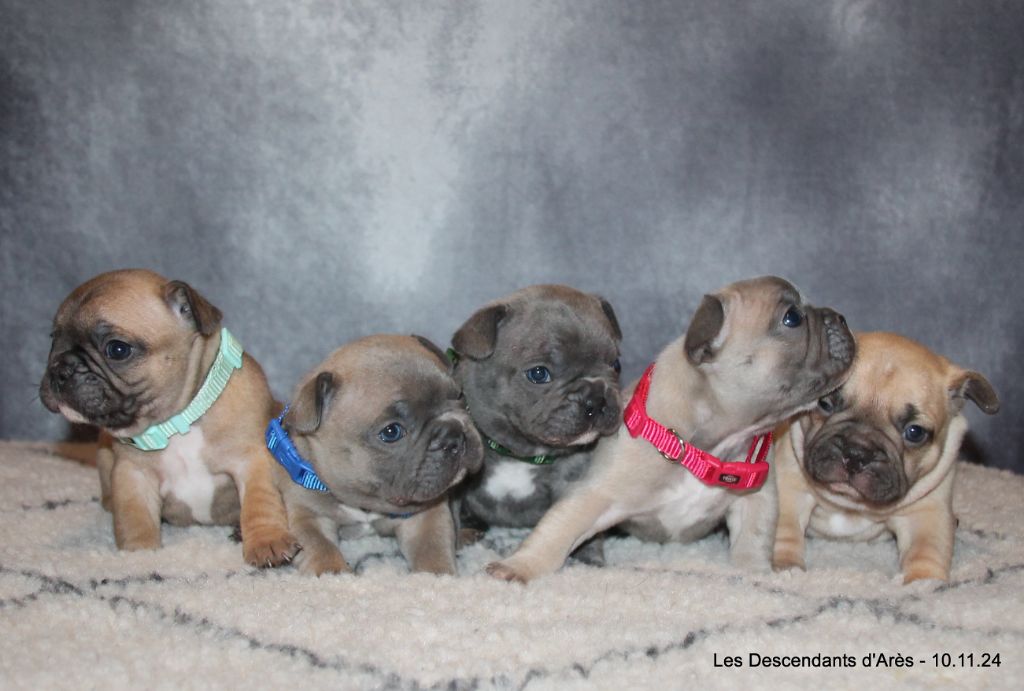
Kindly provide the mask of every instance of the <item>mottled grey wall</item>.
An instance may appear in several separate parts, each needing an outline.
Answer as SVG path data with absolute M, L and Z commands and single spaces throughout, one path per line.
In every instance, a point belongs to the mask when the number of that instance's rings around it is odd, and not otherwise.
M 193 283 L 227 313 L 229 326 L 265 366 L 276 394 L 286 396 L 298 376 L 341 342 L 374 331 L 420 332 L 442 343 L 476 305 L 527 283 L 556 281 L 603 293 L 617 306 L 624 331 L 625 374 L 635 376 L 659 347 L 681 331 L 703 292 L 740 277 L 773 272 L 793 279 L 815 302 L 844 310 L 854 328 L 898 330 L 989 376 L 1003 397 L 1004 410 L 991 420 L 972 408 L 973 453 L 996 465 L 1023 470 L 1021 269 L 1024 250 L 1024 4 L 1019 2 L 733 1 L 372 2 L 196 0 L 0 0 L 0 229 L 2 233 L 2 436 L 59 437 L 67 427 L 36 400 L 52 312 L 69 289 L 98 271 L 142 265 Z

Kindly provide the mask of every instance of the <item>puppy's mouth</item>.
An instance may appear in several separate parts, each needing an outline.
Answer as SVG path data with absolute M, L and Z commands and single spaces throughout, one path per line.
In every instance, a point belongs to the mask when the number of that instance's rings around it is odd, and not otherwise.
M 837 495 L 872 506 L 883 507 L 897 502 L 906 494 L 908 483 L 904 475 L 896 466 L 897 462 L 887 457 L 881 452 L 854 446 L 847 447 L 840 442 L 833 440 L 808 450 L 808 472 L 815 482 Z

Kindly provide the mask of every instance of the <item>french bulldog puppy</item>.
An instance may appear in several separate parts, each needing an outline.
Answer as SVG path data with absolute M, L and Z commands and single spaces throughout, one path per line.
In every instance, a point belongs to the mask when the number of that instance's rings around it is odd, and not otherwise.
M 828 308 L 816 308 L 804 303 L 795 287 L 778 277 L 764 277 L 735 283 L 703 299 L 685 335 L 668 345 L 632 390 L 623 428 L 600 442 L 585 478 L 551 509 L 513 555 L 486 568 L 496 578 L 526 582 L 559 569 L 571 550 L 595 533 L 617 524 L 641 539 L 659 541 L 693 541 L 706 535 L 724 520 L 728 528 L 733 563 L 750 568 L 769 567 L 775 510 L 772 492 L 755 491 L 766 478 L 767 433 L 780 421 L 815 404 L 819 398 L 840 385 L 854 355 L 854 340 L 841 315 Z M 747 452 L 750 463 L 729 462 Z
M 817 408 L 786 425 L 777 447 L 776 478 L 780 507 L 772 565 L 777 569 L 804 568 L 805 533 L 824 538 L 865 541 L 895 533 L 905 584 L 920 579 L 947 580 L 952 559 L 955 527 L 952 499 L 956 462 L 967 422 L 961 410 L 968 399 L 989 415 L 998 412 L 999 400 L 991 385 L 981 374 L 961 368 L 913 341 L 893 333 L 858 333 L 858 351 L 848 379 L 840 389 L 821 399 Z
M 622 336 L 612 307 L 606 300 L 562 285 L 535 285 L 515 292 L 480 308 L 455 332 L 452 341 L 457 360 L 454 373 L 463 391 L 474 423 L 485 441 L 484 471 L 468 482 L 462 495 L 463 511 L 491 526 L 532 527 L 570 484 L 582 476 L 597 438 L 614 432 L 622 421 L 619 394 L 619 343 Z M 600 560 L 599 548 L 590 558 Z
M 288 530 L 284 506 L 271 478 L 274 460 L 263 444 L 263 431 L 274 404 L 262 370 L 221 325 L 222 313 L 185 282 L 173 281 L 147 270 L 123 270 L 100 274 L 74 290 L 60 306 L 53 323 L 52 345 L 39 396 L 49 411 L 62 413 L 70 422 L 94 424 L 121 441 L 99 451 L 98 460 L 104 507 L 112 512 L 115 542 L 123 550 L 155 549 L 161 545 L 161 518 L 173 524 L 240 524 L 245 562 L 260 566 L 289 562 L 298 545 Z
M 397 536 L 399 547 L 414 571 L 455 575 L 455 526 L 446 492 L 482 465 L 482 441 L 472 424 L 444 353 L 426 339 L 412 336 L 380 335 L 359 339 L 340 348 L 309 373 L 297 389 L 289 409 L 268 429 L 268 442 L 279 461 L 274 477 L 286 503 L 291 528 L 303 548 L 295 560 L 301 572 L 318 575 L 351 571 L 337 544 L 340 528 L 348 534 L 367 525 L 380 534 Z

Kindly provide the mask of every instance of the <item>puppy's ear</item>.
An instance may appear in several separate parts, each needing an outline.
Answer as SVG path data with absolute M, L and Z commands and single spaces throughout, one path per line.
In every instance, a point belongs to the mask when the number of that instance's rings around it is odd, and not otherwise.
M 438 358 L 446 370 L 450 373 L 455 365 L 453 363 L 449 358 L 437 345 L 427 338 L 416 334 L 412 334 L 412 337 L 416 339 L 420 344 Z
M 164 288 L 164 298 L 171 310 L 180 318 L 193 325 L 196 330 L 207 337 L 213 334 L 220 328 L 222 317 L 221 311 L 210 303 L 188 284 L 182 281 L 175 280 L 168 282 Z
M 508 307 L 502 303 L 482 308 L 472 315 L 459 329 L 453 337 L 452 342 L 454 348 L 457 353 L 477 360 L 489 357 L 494 351 L 500 322 L 508 315 Z
M 600 301 L 601 307 L 609 322 L 615 339 L 618 341 L 622 341 L 622 334 L 618 320 L 612 306 L 607 300 L 602 297 L 598 296 L 598 300 Z
M 961 371 L 954 378 L 950 387 L 951 398 L 959 410 L 965 399 L 973 401 L 984 413 L 991 415 L 999 412 L 1000 402 L 994 389 L 984 376 L 974 371 Z
M 705 295 L 690 324 L 685 337 L 684 346 L 688 359 L 695 365 L 699 365 L 712 359 L 715 354 L 713 347 L 713 343 L 719 334 L 724 324 L 725 317 L 723 304 L 718 297 L 711 295 Z
M 330 403 L 340 386 L 340 379 L 330 372 L 321 372 L 303 386 L 292 403 L 283 421 L 284 426 L 299 433 L 306 434 L 315 432 L 320 426 L 326 411 Z

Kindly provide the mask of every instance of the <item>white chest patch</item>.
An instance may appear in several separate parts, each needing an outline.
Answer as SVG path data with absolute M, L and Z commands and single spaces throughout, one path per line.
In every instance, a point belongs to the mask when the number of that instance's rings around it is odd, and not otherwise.
M 837 512 L 828 516 L 827 523 L 827 531 L 832 537 L 846 538 L 855 536 L 876 525 L 871 521 L 860 516 L 858 516 Z
M 207 468 L 202 456 L 205 440 L 201 429 L 197 427 L 190 430 L 188 434 L 171 436 L 167 447 L 160 455 L 160 493 L 162 497 L 170 494 L 190 507 L 194 521 L 200 523 L 208 523 L 212 521 L 211 510 L 215 487 L 214 477 Z
M 496 499 L 510 498 L 515 499 L 524 499 L 532 495 L 535 490 L 534 477 L 535 467 L 522 462 L 506 462 L 498 464 L 485 483 L 484 491 Z
M 735 497 L 723 488 L 707 486 L 683 469 L 678 480 L 670 483 L 656 495 L 659 506 L 655 514 L 667 532 L 679 539 L 695 539 L 689 534 L 694 530 L 700 533 L 706 532 L 708 524 L 716 524 L 723 519 L 727 510 Z

